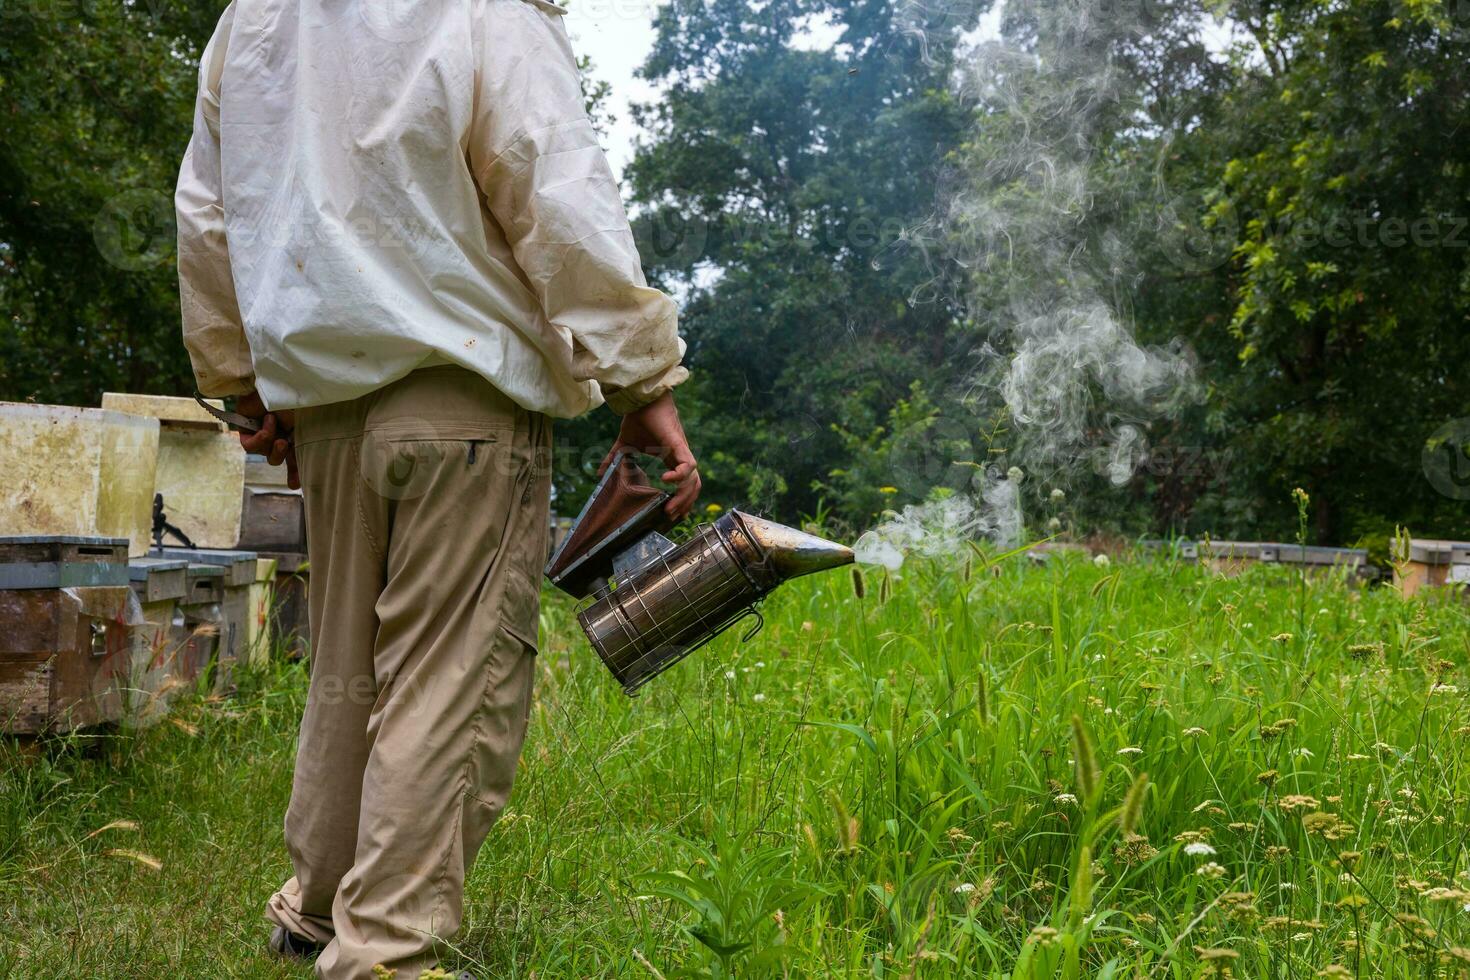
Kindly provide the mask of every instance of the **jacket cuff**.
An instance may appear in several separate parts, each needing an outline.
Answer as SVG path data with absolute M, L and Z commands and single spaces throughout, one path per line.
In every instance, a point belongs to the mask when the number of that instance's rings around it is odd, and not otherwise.
M 202 376 L 196 371 L 197 390 L 203 396 L 209 398 L 219 398 L 245 395 L 257 390 L 254 375 L 246 377 Z
M 658 378 L 643 381 L 631 386 L 619 389 L 603 388 L 604 399 L 608 407 L 618 415 L 624 415 L 637 410 L 656 400 L 689 377 L 689 371 L 681 365 L 675 365 Z

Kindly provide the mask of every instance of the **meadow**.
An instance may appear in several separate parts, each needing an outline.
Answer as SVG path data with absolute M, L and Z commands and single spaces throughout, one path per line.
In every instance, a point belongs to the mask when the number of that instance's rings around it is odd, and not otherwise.
M 1263 566 L 1231 579 L 1167 560 L 1012 557 L 994 564 L 975 552 L 950 561 L 910 562 L 901 575 L 830 573 L 793 583 L 766 602 L 764 630 L 745 644 L 728 634 L 628 700 L 579 637 L 568 602 L 546 597 L 537 700 L 515 794 L 475 867 L 453 963 L 488 977 L 809 976 L 1043 978 L 1465 977 L 1470 974 L 1470 873 L 1467 869 L 1470 619 L 1462 596 L 1402 599 L 1397 593 Z M 260 905 L 289 870 L 280 832 L 306 675 L 302 665 L 282 663 L 244 677 L 236 698 L 187 702 L 170 723 L 27 749 L 0 741 L 0 975 L 19 977 L 304 977 L 308 972 L 266 955 Z

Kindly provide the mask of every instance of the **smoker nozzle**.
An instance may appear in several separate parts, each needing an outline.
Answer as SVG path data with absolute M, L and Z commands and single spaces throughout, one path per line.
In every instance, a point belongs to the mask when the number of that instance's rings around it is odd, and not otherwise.
M 741 512 L 737 512 L 744 530 L 766 555 L 767 563 L 780 579 L 784 580 L 851 563 L 855 560 L 852 549 L 805 532 Z

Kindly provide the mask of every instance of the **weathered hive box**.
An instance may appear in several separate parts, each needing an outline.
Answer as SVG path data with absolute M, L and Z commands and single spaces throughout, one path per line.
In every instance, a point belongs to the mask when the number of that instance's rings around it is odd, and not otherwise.
M 154 419 L 97 409 L 0 402 L 0 470 L 6 477 L 0 488 L 0 534 L 127 538 L 129 554 L 143 554 L 149 547 L 155 477 L 159 454 L 159 423 Z
M 1191 562 L 1198 559 L 1198 548 L 1194 541 L 1176 538 L 1166 539 L 1145 539 L 1138 540 L 1138 548 L 1145 556 Z
M 1196 546 L 1196 553 L 1199 564 L 1219 574 L 1229 576 L 1239 575 L 1252 565 L 1275 561 L 1277 556 L 1276 545 L 1259 542 L 1221 541 L 1199 541 Z
M 134 630 L 133 660 L 126 708 L 130 718 L 139 724 L 146 725 L 159 720 L 166 712 L 171 695 L 188 686 L 179 658 L 181 650 L 177 639 L 184 633 L 179 603 L 188 589 L 187 560 L 143 557 L 130 560 L 128 567 L 130 584 L 140 604 L 143 622 Z
M 304 656 L 308 653 L 311 636 L 309 616 L 309 563 L 305 553 L 284 552 L 262 554 L 276 562 L 270 618 L 271 634 L 283 649 L 296 656 Z
M 248 660 L 251 664 L 263 663 L 270 658 L 272 637 L 272 611 L 275 601 L 275 584 L 279 562 L 276 558 L 257 557 L 255 578 L 248 590 L 250 610 L 247 625 L 246 648 Z
M 1394 575 L 1395 586 L 1408 598 L 1423 589 L 1460 585 L 1470 591 L 1470 542 L 1429 539 L 1409 539 L 1406 555 L 1398 542 L 1393 543 Z
M 252 455 L 246 457 L 244 494 L 241 506 L 241 528 L 237 548 L 257 551 L 306 552 L 304 503 L 301 491 L 292 489 L 286 484 L 287 475 L 285 466 L 270 466 L 264 457 Z
M 173 618 L 171 642 L 176 651 L 174 658 L 177 677 L 185 683 L 196 685 L 205 678 L 213 690 L 227 690 L 232 682 L 231 670 L 235 655 L 223 607 L 225 570 L 219 565 L 190 562 L 186 567 L 186 593 L 178 600 L 177 615 Z
M 1277 544 L 1272 546 L 1275 552 L 1274 561 L 1287 565 L 1304 566 L 1308 574 L 1342 573 L 1351 578 L 1366 579 L 1373 577 L 1373 568 L 1368 563 L 1368 553 L 1366 549 L 1356 549 L 1288 544 Z
M 81 538 L 66 536 L 0 537 L 0 731 L 16 734 L 62 732 L 121 720 L 133 657 L 132 631 L 141 623 L 141 609 L 128 584 L 126 538 Z
M 190 398 L 112 393 L 103 394 L 103 408 L 157 420 L 160 426 L 158 458 L 154 490 L 162 495 L 168 521 L 184 533 L 196 548 L 234 548 L 240 537 L 241 503 L 244 484 L 245 454 L 237 437 Z
M 253 608 L 251 594 L 257 578 L 257 555 L 253 552 L 230 550 L 186 549 L 164 548 L 153 553 L 160 558 L 184 560 L 188 562 L 189 589 L 186 599 L 186 615 L 192 611 L 196 625 L 188 627 L 196 646 L 190 650 L 193 661 L 206 670 L 209 656 L 200 641 L 212 622 L 216 630 L 215 658 L 219 664 L 213 680 L 216 691 L 228 690 L 232 685 L 232 666 L 250 657 L 249 645 Z M 205 569 L 211 569 L 218 574 L 211 574 Z

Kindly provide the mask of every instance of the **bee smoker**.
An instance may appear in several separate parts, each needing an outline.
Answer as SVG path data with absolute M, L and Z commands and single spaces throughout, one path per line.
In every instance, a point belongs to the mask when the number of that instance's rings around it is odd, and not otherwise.
M 652 485 L 629 453 L 617 455 L 544 571 L 553 584 L 575 597 L 590 600 L 578 613 L 578 621 L 599 656 L 629 696 L 660 673 L 747 616 L 756 620 L 746 640 L 761 627 L 758 601 L 787 579 L 854 561 L 850 548 L 737 510 L 728 511 L 677 546 L 662 534 L 671 526 L 663 508 L 670 495 Z

